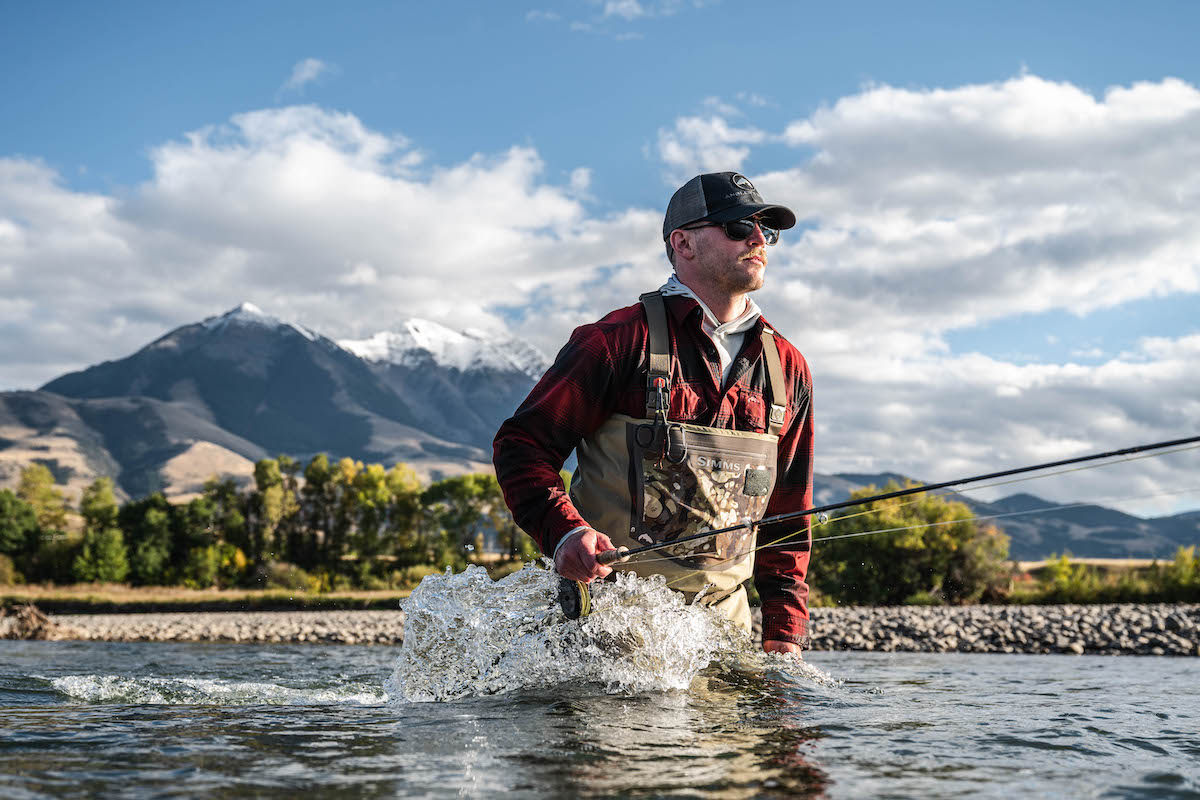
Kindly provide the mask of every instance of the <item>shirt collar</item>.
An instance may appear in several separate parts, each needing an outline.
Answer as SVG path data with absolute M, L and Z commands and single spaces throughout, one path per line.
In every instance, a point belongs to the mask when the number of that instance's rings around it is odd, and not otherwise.
M 672 274 L 659 290 L 664 297 L 680 296 L 690 298 L 702 310 L 704 327 L 720 335 L 727 335 L 746 331 L 756 326 L 761 318 L 761 310 L 752 298 L 748 297 L 745 311 L 735 319 L 725 323 L 719 323 L 711 311 L 690 288 L 681 282 L 676 274 Z M 695 306 L 688 304 L 678 304 L 678 317 L 681 319 L 689 315 Z

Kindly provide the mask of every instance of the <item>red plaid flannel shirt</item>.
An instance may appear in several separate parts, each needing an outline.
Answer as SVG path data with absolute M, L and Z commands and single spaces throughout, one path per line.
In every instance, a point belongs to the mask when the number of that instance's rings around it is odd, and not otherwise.
M 519 526 L 531 535 L 545 553 L 552 553 L 564 534 L 586 523 L 570 500 L 558 471 L 577 444 L 617 412 L 637 418 L 645 417 L 648 329 L 641 303 L 612 312 L 599 322 L 577 328 L 550 368 L 510 419 L 501 426 L 494 440 L 494 464 L 505 499 Z M 733 361 L 728 388 L 720 390 L 720 367 L 715 347 L 701 327 L 703 313 L 697 301 L 685 296 L 666 297 L 673 368 L 669 419 L 717 428 L 763 432 L 767 430 L 767 377 L 760 335 L 765 322 L 762 318 L 747 332 L 743 348 Z M 757 552 L 753 578 L 763 604 L 763 639 L 808 643 L 807 573 L 811 543 L 811 523 L 807 516 L 785 523 L 760 527 L 758 542 L 763 545 L 791 533 L 786 545 L 766 548 Z M 812 380 L 806 360 L 793 345 L 776 335 L 788 396 L 784 429 L 779 442 L 777 482 L 764 515 L 770 516 L 812 508 L 813 435 Z

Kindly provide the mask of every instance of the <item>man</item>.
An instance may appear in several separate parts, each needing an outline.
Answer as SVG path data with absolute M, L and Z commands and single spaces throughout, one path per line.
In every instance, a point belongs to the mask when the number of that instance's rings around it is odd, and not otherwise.
M 675 273 L 658 291 L 643 295 L 640 302 L 575 330 L 551 367 L 494 439 L 496 475 L 516 521 L 554 561 L 562 577 L 589 582 L 612 572 L 596 555 L 619 546 L 638 547 L 811 507 L 813 438 L 810 373 L 803 356 L 768 324 L 749 295 L 763 286 L 768 247 L 797 221 L 789 208 L 765 203 L 751 182 L 740 174 L 728 172 L 698 175 L 673 194 L 664 218 L 663 237 Z M 616 567 L 665 575 L 671 585 L 749 627 L 749 611 L 743 583 L 753 576 L 763 605 L 763 648 L 770 652 L 799 652 L 808 640 L 807 573 L 811 533 L 808 517 L 790 523 L 740 531 L 678 545 Z M 568 496 L 558 470 L 574 449 L 580 461 Z

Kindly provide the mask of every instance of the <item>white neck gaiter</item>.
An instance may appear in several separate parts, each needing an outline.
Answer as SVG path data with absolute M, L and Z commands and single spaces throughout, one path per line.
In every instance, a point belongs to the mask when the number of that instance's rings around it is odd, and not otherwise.
M 702 330 L 709 336 L 716 348 L 721 368 L 721 380 L 723 388 L 728 380 L 733 360 L 743 345 L 746 333 L 753 327 L 761 314 L 761 310 L 751 298 L 746 297 L 746 307 L 742 314 L 727 323 L 719 323 L 709 308 L 691 289 L 681 282 L 673 273 L 659 290 L 663 296 L 687 296 L 697 300 L 703 312 Z

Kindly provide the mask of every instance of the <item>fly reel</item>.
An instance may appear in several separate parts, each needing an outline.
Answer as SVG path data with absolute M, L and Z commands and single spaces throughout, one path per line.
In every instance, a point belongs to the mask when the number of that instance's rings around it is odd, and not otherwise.
M 566 618 L 572 620 L 576 620 L 589 615 L 591 611 L 591 603 L 590 590 L 587 584 L 581 581 L 576 581 L 560 577 L 558 596 L 558 601 Z

